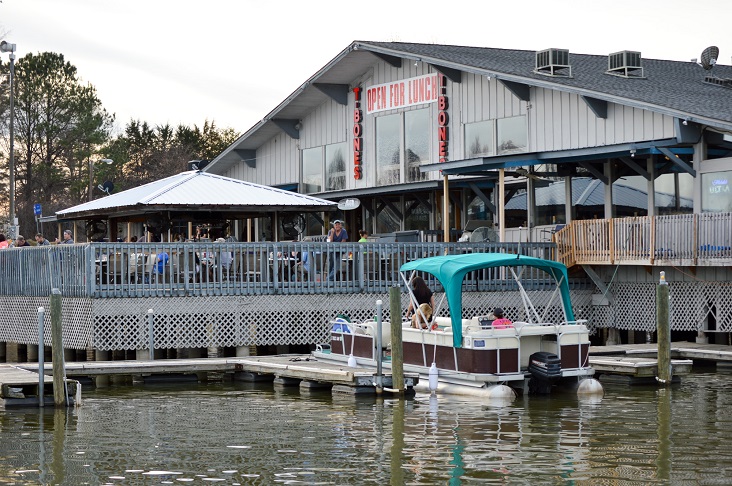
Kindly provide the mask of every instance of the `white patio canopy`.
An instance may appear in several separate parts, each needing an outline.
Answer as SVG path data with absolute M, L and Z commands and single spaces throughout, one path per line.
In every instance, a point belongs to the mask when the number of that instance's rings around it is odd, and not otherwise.
M 110 234 L 117 234 L 117 224 L 138 222 L 149 228 L 156 228 L 159 233 L 169 232 L 172 226 L 187 226 L 189 234 L 192 223 L 211 223 L 267 216 L 273 217 L 273 236 L 277 239 L 278 225 L 282 214 L 317 213 L 337 209 L 337 203 L 322 199 L 289 191 L 199 171 L 189 171 L 56 212 L 54 218 L 44 218 L 46 222 L 85 221 L 88 237 L 98 231 L 95 222 L 109 221 Z M 100 231 L 106 233 L 106 222 Z M 323 221 L 315 214 L 316 219 Z
M 181 213 L 191 216 L 195 213 L 216 213 L 228 218 L 239 218 L 259 216 L 263 213 L 284 212 L 316 212 L 337 209 L 337 204 L 323 199 L 244 181 L 198 171 L 189 171 L 56 212 L 56 220 L 61 221 L 137 217 L 147 215 L 165 213 Z

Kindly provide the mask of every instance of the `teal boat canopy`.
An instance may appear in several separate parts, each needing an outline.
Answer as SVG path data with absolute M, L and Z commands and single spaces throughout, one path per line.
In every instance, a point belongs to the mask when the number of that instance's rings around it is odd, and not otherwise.
M 471 254 L 450 255 L 431 257 L 407 262 L 400 267 L 401 272 L 417 271 L 429 273 L 438 279 L 444 288 L 450 313 L 453 332 L 454 347 L 458 348 L 462 347 L 462 285 L 464 277 L 468 272 L 497 267 L 533 267 L 544 271 L 553 277 L 559 287 L 563 307 L 567 321 L 575 321 L 571 304 L 566 265 L 559 262 L 514 254 L 498 253 L 469 253 Z

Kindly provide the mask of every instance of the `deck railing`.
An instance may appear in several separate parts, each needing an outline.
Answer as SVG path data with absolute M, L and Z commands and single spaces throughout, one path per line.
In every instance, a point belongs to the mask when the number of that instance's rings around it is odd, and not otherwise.
M 548 259 L 554 257 L 554 243 L 496 243 L 342 243 L 306 242 L 258 243 L 208 243 L 101 243 L 15 248 L 0 251 L 0 295 L 48 296 L 53 288 L 60 288 L 63 296 L 97 298 L 210 295 L 299 294 L 314 294 L 368 292 L 387 292 L 390 287 L 403 284 L 397 273 L 401 265 L 410 260 L 449 253 L 492 252 L 518 253 Z M 465 280 L 466 289 L 478 291 L 513 289 L 515 284 L 504 274 L 494 269 L 471 273 Z M 550 288 L 553 284 L 543 272 L 533 269 L 524 273 L 524 285 L 532 289 Z M 432 290 L 440 291 L 440 282 L 430 281 Z M 303 256 L 307 253 L 308 265 L 303 264 Z
M 667 215 L 652 217 L 634 217 L 603 220 L 581 220 L 572 222 L 553 236 L 557 246 L 557 260 L 568 266 L 583 264 L 663 265 L 702 266 L 728 265 L 732 263 L 732 213 L 705 213 L 701 214 Z

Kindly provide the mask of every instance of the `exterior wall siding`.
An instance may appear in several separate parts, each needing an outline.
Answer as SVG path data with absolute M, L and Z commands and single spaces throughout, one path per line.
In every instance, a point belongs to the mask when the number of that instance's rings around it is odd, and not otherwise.
M 527 115 L 528 123 L 528 151 L 533 152 L 566 150 L 674 137 L 673 117 L 613 103 L 608 103 L 608 115 L 606 119 L 597 118 L 580 96 L 546 88 L 531 88 L 531 101 L 527 103 L 520 100 L 496 79 L 464 72 L 460 84 L 448 80 L 449 148 L 448 160 L 465 159 L 464 124 L 480 121 Z M 299 150 L 347 141 L 348 147 L 346 189 L 361 189 L 375 186 L 375 126 L 377 117 L 428 107 L 430 111 L 431 143 L 430 163 L 438 161 L 437 103 L 425 104 L 367 115 L 363 99 L 363 179 L 358 181 L 353 178 L 353 132 L 354 97 L 349 93 L 348 106 L 342 106 L 329 98 L 304 118 L 299 140 L 294 140 L 282 132 L 257 149 L 257 166 L 254 170 L 242 162 L 223 175 L 270 185 L 300 182 L 300 161 Z M 363 88 L 432 73 L 433 69 L 426 63 L 405 61 L 399 69 L 385 62 L 375 62 L 372 70 L 366 76 L 352 81 L 353 86 L 359 85 Z M 427 175 L 432 181 L 441 177 L 436 172 Z

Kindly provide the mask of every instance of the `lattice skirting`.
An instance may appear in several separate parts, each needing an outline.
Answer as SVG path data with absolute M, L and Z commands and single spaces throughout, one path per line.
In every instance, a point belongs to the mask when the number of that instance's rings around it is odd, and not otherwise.
M 72 349 L 123 350 L 147 349 L 149 342 L 147 310 L 153 308 L 155 348 L 160 349 L 327 343 L 329 322 L 339 314 L 345 314 L 355 321 L 371 318 L 376 314 L 376 301 L 382 299 L 383 320 L 390 320 L 389 295 L 377 294 L 285 295 L 121 298 L 98 299 L 63 298 L 64 346 Z M 588 320 L 591 331 L 604 327 L 644 331 L 655 331 L 655 284 L 614 284 L 612 288 L 616 299 L 615 307 L 592 304 L 592 291 L 572 291 L 575 318 Z M 673 282 L 670 286 L 672 330 L 704 330 L 708 316 L 713 315 L 716 319 L 718 331 L 732 332 L 732 285 L 722 282 Z M 51 344 L 49 298 L 0 296 L 0 342 L 38 343 L 37 310 L 41 305 L 46 308 L 44 325 L 46 346 Z M 469 292 L 464 294 L 463 318 L 490 313 L 495 306 L 502 306 L 512 320 L 526 320 L 519 292 L 505 292 Z M 549 305 L 552 292 L 537 291 L 528 293 L 539 314 L 554 322 L 561 322 L 563 315 L 556 301 Z M 403 293 L 401 307 L 403 313 L 407 306 L 407 296 Z M 446 305 L 442 303 L 439 315 L 448 316 Z M 436 302 L 440 303 L 443 294 L 435 294 Z
M 732 332 L 732 283 L 714 281 L 716 282 L 673 282 L 669 283 L 670 299 L 669 317 L 672 331 L 709 331 L 708 321 L 710 317 L 716 320 L 716 332 Z M 595 327 L 614 327 L 620 329 L 655 332 L 656 328 L 656 283 L 615 283 L 611 289 L 616 301 L 614 306 L 594 306 L 592 320 Z
M 38 307 L 44 307 L 44 345 L 51 346 L 51 330 L 50 297 L 0 296 L 0 342 L 15 342 L 25 344 L 38 344 Z M 85 298 L 63 298 L 62 303 L 62 317 L 63 327 L 62 336 L 65 348 L 84 349 L 91 345 L 93 332 L 91 323 L 93 300 Z

